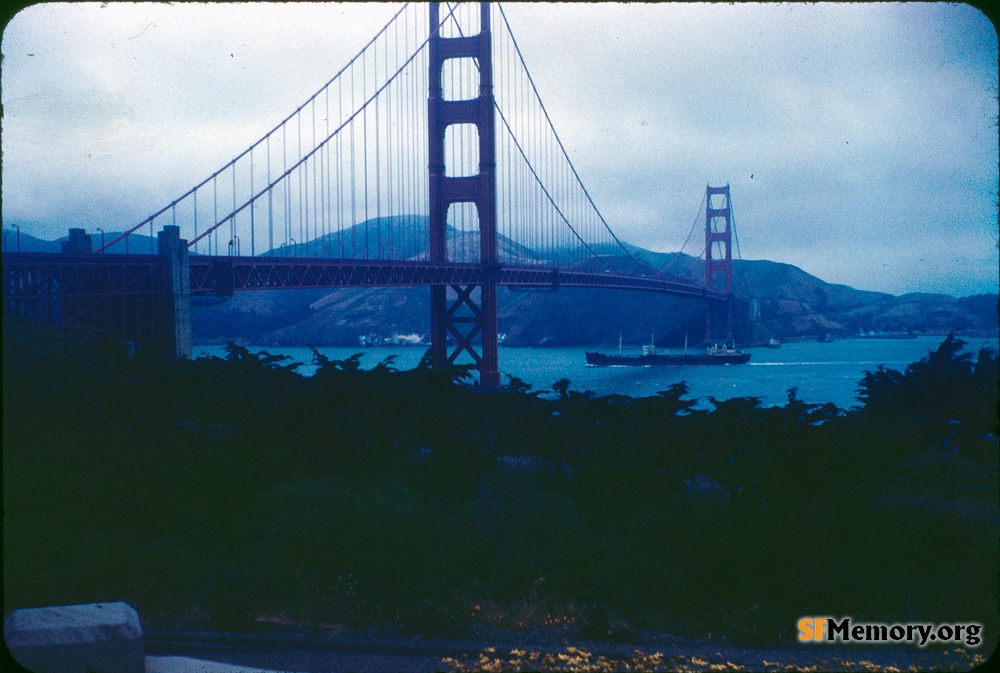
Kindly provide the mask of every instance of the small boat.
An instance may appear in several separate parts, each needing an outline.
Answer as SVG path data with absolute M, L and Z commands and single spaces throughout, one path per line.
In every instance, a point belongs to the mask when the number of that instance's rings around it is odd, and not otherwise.
M 642 355 L 637 355 L 607 354 L 592 352 L 585 352 L 587 366 L 637 366 L 642 367 L 661 366 L 708 365 L 744 364 L 751 360 L 751 355 L 733 347 L 733 343 L 729 341 L 721 346 L 717 344 L 707 347 L 705 353 L 688 354 L 686 348 L 684 354 L 659 354 L 653 344 L 643 346 Z
M 765 347 L 770 348 L 776 349 L 781 347 L 781 342 L 775 338 L 771 338 L 768 342 L 764 344 Z

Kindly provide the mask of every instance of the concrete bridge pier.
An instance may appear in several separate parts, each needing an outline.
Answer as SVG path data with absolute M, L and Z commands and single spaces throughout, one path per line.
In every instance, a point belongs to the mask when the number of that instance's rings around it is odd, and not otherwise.
M 166 279 L 165 289 L 164 316 L 166 356 L 170 358 L 190 358 L 192 354 L 191 306 L 189 259 L 187 241 L 180 238 L 179 226 L 167 225 L 158 234 L 158 253 L 164 259 Z

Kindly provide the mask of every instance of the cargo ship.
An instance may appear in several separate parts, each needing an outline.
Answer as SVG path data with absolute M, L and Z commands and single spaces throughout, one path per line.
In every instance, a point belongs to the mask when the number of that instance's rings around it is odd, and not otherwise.
M 643 346 L 642 355 L 622 355 L 619 349 L 619 355 L 593 352 L 585 352 L 587 366 L 602 366 L 606 367 L 627 366 L 645 367 L 656 366 L 715 365 L 738 364 L 746 364 L 751 358 L 750 354 L 734 348 L 732 342 L 727 342 L 721 346 L 717 344 L 707 347 L 704 353 L 687 353 L 687 347 L 683 354 L 659 354 L 653 344 Z

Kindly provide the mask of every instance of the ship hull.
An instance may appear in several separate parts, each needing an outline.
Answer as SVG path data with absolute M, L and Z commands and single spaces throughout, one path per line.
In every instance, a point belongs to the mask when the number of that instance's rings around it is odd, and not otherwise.
M 743 352 L 716 354 L 665 354 L 633 355 L 611 355 L 593 352 L 586 352 L 586 362 L 588 366 L 596 366 L 613 367 L 622 366 L 639 367 L 662 366 L 713 365 L 742 364 L 748 363 L 752 355 Z

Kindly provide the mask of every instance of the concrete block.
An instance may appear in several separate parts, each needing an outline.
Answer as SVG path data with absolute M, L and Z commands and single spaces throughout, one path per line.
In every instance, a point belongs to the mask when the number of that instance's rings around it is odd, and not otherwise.
M 74 228 L 70 228 L 67 241 L 62 242 L 61 247 L 61 252 L 65 254 L 90 254 L 92 251 L 92 239 L 91 235 L 87 234 L 84 229 Z
M 37 673 L 145 673 L 143 634 L 138 614 L 131 606 L 123 602 L 115 602 L 25 609 L 14 610 L 5 620 L 4 633 L 6 643 L 14 659 L 22 666 Z

